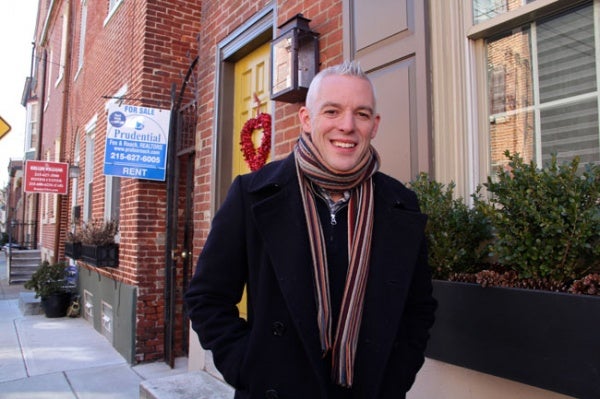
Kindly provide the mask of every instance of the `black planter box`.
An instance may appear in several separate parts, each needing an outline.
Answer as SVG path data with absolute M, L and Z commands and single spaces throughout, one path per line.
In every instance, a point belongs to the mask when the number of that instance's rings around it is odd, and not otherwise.
M 101 267 L 118 267 L 118 259 L 119 253 L 117 244 L 97 245 L 90 245 L 82 244 L 81 251 L 81 259 L 86 262 L 94 266 Z
M 81 249 L 82 243 L 65 242 L 65 256 L 69 257 L 75 260 L 80 259 L 81 257 Z
M 508 288 L 484 288 L 475 284 L 440 281 L 434 282 L 434 294 L 439 304 L 426 355 L 430 358 L 583 399 L 600 398 L 600 297 Z

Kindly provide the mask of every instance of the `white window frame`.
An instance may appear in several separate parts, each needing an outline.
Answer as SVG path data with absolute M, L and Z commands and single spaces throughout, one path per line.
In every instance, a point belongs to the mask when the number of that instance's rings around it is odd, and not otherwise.
M 59 62 L 58 69 L 58 74 L 57 79 L 55 83 L 55 87 L 57 87 L 63 79 L 66 67 L 67 60 L 68 26 L 68 5 L 66 5 L 63 10 L 62 19 L 62 23 L 61 42 Z
M 85 43 L 87 27 L 88 0 L 82 0 L 81 3 L 80 24 L 79 41 L 78 66 L 77 71 L 75 77 L 75 81 L 83 68 L 85 51 Z
M 106 175 L 105 180 L 104 216 L 105 220 L 109 220 L 114 219 L 117 213 L 120 212 L 121 177 L 117 176 L 112 176 Z M 128 86 L 124 85 L 113 95 L 111 99 L 106 102 L 105 107 L 105 111 L 108 112 L 109 106 L 115 103 L 126 95 L 128 90 Z M 119 242 L 119 234 L 115 238 L 116 242 Z
M 469 47 L 468 64 L 466 72 L 473 71 L 487 71 L 485 40 L 499 33 L 537 21 L 556 12 L 563 11 L 578 7 L 584 2 L 574 3 L 568 0 L 538 0 L 527 4 L 523 4 L 521 7 L 475 25 L 468 23 L 466 30 Z M 474 72 L 476 73 L 467 75 L 467 79 L 471 79 L 472 90 L 468 100 L 472 114 L 470 118 L 472 122 L 469 131 L 477 149 L 473 159 L 475 165 L 479 165 L 478 169 L 481 177 L 473 181 L 473 185 L 481 183 L 480 179 L 493 174 L 490 155 L 489 118 L 489 98 L 487 77 L 486 73 Z M 542 159 L 539 130 L 540 126 L 540 111 L 550 106 L 554 106 L 560 102 L 569 103 L 574 99 L 558 100 L 549 104 L 540 105 L 536 97 L 534 110 L 535 120 L 535 162 Z M 597 67 L 600 67 L 599 40 L 600 18 L 599 19 L 600 0 L 593 0 L 595 26 Z M 472 0 L 463 0 L 467 11 L 465 20 L 473 22 L 472 11 Z M 585 94 L 584 96 L 598 96 L 599 112 L 600 117 L 600 68 L 596 76 L 598 83 L 596 94 Z M 537 52 L 535 48 L 535 28 L 532 28 L 532 39 L 533 47 L 532 52 L 532 58 L 537 58 Z M 536 74 L 538 69 L 534 69 L 533 83 L 537 86 L 538 78 Z M 534 86 L 534 96 L 537 96 L 538 89 Z M 470 76 L 476 76 L 474 80 Z
M 124 1 L 125 0 L 109 0 L 108 3 L 108 11 L 107 16 L 104 21 L 103 25 L 106 26 L 112 17 L 116 12 L 117 10 Z
M 96 127 L 98 118 L 96 114 L 85 126 L 86 142 L 86 147 L 84 171 L 84 195 L 82 216 L 82 220 L 86 222 L 91 221 L 93 209 L 93 192 L 94 172 L 95 168 L 94 161 L 95 144 L 96 134 Z

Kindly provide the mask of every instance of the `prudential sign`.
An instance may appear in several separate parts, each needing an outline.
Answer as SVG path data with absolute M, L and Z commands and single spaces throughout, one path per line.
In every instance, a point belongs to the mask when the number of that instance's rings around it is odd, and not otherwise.
M 164 181 L 166 173 L 166 165 L 170 111 L 131 105 L 110 104 L 108 108 L 108 119 L 105 151 L 104 174 L 123 177 Z

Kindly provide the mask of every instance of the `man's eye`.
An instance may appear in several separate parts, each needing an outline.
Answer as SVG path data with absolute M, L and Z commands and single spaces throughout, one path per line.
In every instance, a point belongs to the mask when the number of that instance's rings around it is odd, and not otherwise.
M 358 116 L 363 119 L 369 119 L 371 118 L 371 114 L 367 112 L 358 112 Z
M 324 109 L 324 114 L 329 115 L 335 115 L 337 114 L 337 110 L 333 109 L 326 109 L 325 111 Z

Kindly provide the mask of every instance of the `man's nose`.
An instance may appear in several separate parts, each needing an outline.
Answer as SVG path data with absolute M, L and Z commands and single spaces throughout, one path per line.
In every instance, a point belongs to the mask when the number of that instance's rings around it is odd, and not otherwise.
M 342 131 L 347 132 L 351 132 L 354 130 L 355 124 L 355 120 L 354 115 L 350 112 L 344 112 L 341 116 L 339 120 L 339 129 Z

